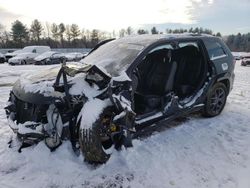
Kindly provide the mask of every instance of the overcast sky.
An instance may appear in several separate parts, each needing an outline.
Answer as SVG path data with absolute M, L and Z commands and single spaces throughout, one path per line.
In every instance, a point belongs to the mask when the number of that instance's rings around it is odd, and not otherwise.
M 134 28 L 150 28 L 155 25 L 160 31 L 165 31 L 165 28 L 187 28 L 199 26 L 211 29 L 215 32 L 220 32 L 223 34 L 228 34 L 241 32 L 242 33 L 250 32 L 250 0 L 66 0 L 44 0 L 40 1 L 30 0 L 0 0 L 0 24 L 5 25 L 8 30 L 12 24 L 17 18 L 28 26 L 30 25 L 32 20 L 37 19 L 43 22 L 58 23 L 62 22 L 68 24 L 77 23 L 81 28 L 92 29 L 99 29 L 109 31 L 116 30 L 130 26 Z

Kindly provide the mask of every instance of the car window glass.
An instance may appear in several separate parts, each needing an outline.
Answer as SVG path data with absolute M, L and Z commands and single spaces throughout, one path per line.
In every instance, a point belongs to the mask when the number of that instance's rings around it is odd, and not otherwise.
M 227 55 L 225 51 L 219 42 L 211 41 L 207 41 L 205 42 L 207 49 L 208 53 L 211 61 L 212 60 L 213 60 L 221 58 L 228 56 Z
M 153 49 L 148 53 L 151 53 L 157 50 L 166 49 L 173 49 L 173 46 L 170 44 L 165 44 L 163 45 L 157 46 L 157 47 Z
M 136 58 L 144 48 L 144 46 L 137 44 L 128 43 L 120 40 L 114 40 L 103 45 L 84 58 L 82 62 L 88 64 L 96 65 L 105 69 L 112 76 L 117 76 L 121 73 L 119 72 L 126 70 L 128 67 Z
M 181 42 L 178 44 L 180 48 L 187 46 L 196 46 L 194 47 L 198 48 L 198 44 L 195 42 Z

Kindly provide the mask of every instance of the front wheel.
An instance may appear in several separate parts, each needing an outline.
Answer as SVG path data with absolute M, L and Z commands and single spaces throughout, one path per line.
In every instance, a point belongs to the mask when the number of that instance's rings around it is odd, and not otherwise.
M 107 107 L 100 116 L 93 124 L 91 128 L 81 128 L 81 126 L 78 127 L 80 127 L 79 134 L 79 142 L 81 151 L 84 157 L 85 161 L 92 163 L 104 163 L 109 159 L 110 155 L 111 154 L 108 154 L 106 149 L 110 148 L 113 144 L 111 140 L 105 132 L 104 129 L 106 127 L 110 124 L 110 120 L 111 112 L 110 112 Z M 82 122 L 80 120 L 78 123 Z
M 222 83 L 216 83 L 209 92 L 207 96 L 207 97 L 204 108 L 203 113 L 204 116 L 207 117 L 213 117 L 219 115 L 222 111 L 223 110 L 226 103 L 227 97 L 227 90 L 226 86 Z
M 80 148 L 85 160 L 86 161 L 90 163 L 104 163 L 109 159 L 110 155 L 111 154 L 106 153 L 105 149 L 103 147 L 97 128 L 92 128 L 94 129 L 83 129 L 79 131 L 79 138 Z

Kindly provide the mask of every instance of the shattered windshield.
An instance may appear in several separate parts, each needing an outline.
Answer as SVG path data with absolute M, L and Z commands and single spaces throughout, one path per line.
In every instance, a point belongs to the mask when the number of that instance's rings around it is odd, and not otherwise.
M 102 67 L 112 76 L 118 76 L 122 71 L 126 70 L 129 66 L 136 58 L 142 50 L 143 50 L 144 46 L 136 44 L 129 43 L 125 43 L 124 41 L 115 40 L 117 41 L 112 41 L 102 46 L 101 46 L 96 50 L 91 53 L 91 54 L 84 58 L 82 62 L 88 64 L 97 65 L 98 67 Z

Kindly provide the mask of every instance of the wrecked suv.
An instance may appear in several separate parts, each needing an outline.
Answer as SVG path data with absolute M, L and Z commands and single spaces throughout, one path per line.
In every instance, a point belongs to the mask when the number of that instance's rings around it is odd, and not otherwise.
M 101 163 L 106 162 L 109 158 L 113 148 L 119 149 L 123 146 L 128 147 L 132 146 L 132 139 L 144 134 L 148 130 L 158 126 L 162 121 L 165 125 L 176 118 L 200 110 L 204 116 L 211 117 L 219 115 L 225 106 L 227 97 L 233 86 L 235 61 L 228 47 L 218 38 L 206 35 L 180 34 L 182 35 L 151 35 L 131 36 L 104 42 L 92 51 L 82 60 L 82 64 L 76 63 L 68 64 L 62 63 L 62 67 L 55 67 L 48 71 L 19 79 L 15 84 L 11 92 L 6 111 L 9 124 L 21 142 L 20 150 L 24 147 L 44 140 L 45 144 L 52 150 L 56 149 L 64 140 L 70 140 L 75 153 L 82 153 L 86 161 Z

